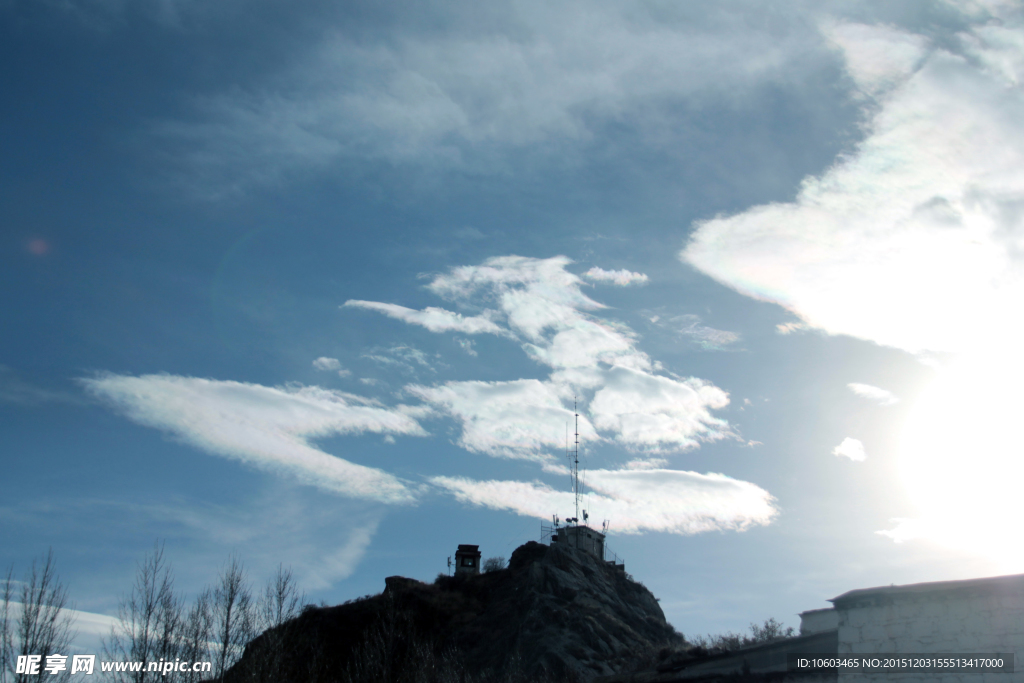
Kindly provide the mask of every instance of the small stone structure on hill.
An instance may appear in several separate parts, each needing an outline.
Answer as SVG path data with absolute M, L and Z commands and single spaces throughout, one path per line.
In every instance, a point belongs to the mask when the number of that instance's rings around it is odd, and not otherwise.
M 455 556 L 455 575 L 468 574 L 479 574 L 481 565 L 481 553 L 478 545 L 459 544 Z

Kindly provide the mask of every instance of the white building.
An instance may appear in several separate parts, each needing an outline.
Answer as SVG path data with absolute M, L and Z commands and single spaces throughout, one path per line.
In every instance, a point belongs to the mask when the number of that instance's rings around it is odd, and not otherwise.
M 907 683 L 940 680 L 945 683 L 995 683 L 1024 681 L 1024 670 L 1019 655 L 1024 653 L 1024 574 L 977 579 L 924 583 L 853 590 L 832 599 L 838 618 L 838 655 L 897 655 L 902 654 L 969 655 L 1000 655 L 1014 662 L 1014 673 L 943 673 L 940 679 L 935 674 L 839 672 L 839 681 L 884 681 L 888 683 Z
M 564 544 L 588 552 L 603 561 L 605 552 L 605 535 L 585 525 L 573 525 L 558 528 L 551 536 L 551 543 Z

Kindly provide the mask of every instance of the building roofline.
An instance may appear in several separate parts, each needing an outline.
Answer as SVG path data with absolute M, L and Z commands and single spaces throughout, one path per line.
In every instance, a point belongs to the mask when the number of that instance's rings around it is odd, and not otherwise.
M 996 594 L 1024 592 L 1024 574 L 999 576 L 962 580 L 933 582 L 875 587 L 849 591 L 829 600 L 837 608 L 846 608 L 858 606 L 865 603 L 874 604 L 913 599 L 917 597 L 937 593 L 966 594 Z

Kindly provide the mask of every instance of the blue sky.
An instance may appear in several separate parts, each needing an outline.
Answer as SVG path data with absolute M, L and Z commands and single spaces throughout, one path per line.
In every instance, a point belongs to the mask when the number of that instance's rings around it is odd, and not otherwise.
M 572 512 L 563 442 L 578 397 L 590 517 L 611 522 L 610 546 L 658 597 L 672 625 L 687 635 L 740 629 L 771 616 L 796 625 L 795 615 L 851 588 L 1024 571 L 1024 557 L 1010 541 L 1020 509 L 1021 306 L 1024 301 L 1024 25 L 1018 4 L 1007 2 L 724 2 L 713 7 L 664 3 L 365 3 L 157 0 L 0 1 L 1 224 L 0 447 L 6 486 L 0 509 L 0 560 L 21 569 L 51 546 L 80 611 L 109 616 L 145 553 L 161 540 L 184 593 L 199 591 L 234 552 L 260 583 L 281 563 L 291 566 L 310 598 L 333 603 L 381 590 L 388 574 L 432 580 L 459 543 L 479 544 L 485 557 L 504 555 L 539 535 L 543 521 Z

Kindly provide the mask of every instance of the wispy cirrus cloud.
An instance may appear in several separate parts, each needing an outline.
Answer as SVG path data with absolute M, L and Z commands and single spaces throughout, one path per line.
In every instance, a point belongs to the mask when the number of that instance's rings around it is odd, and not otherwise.
M 421 350 L 407 345 L 395 345 L 387 348 L 377 348 L 363 354 L 363 357 L 385 366 L 399 369 L 408 374 L 415 374 L 418 368 L 436 373 L 435 363 Z
M 756 485 L 719 474 L 707 474 L 665 469 L 634 469 L 630 470 L 592 470 L 587 473 L 587 485 L 595 491 L 585 498 L 592 518 L 608 518 L 613 520 L 615 530 L 620 533 L 639 533 L 650 531 L 691 534 L 717 530 L 743 530 L 752 526 L 768 524 L 777 513 L 772 496 Z M 507 481 L 479 481 L 458 477 L 433 477 L 432 483 L 447 490 L 463 502 L 495 509 L 509 510 L 521 515 L 549 519 L 554 511 L 566 516 L 575 509 L 572 492 L 556 490 L 537 482 Z
M 59 500 L 24 502 L 14 510 L 0 506 L 0 518 L 41 534 L 58 524 L 67 534 L 88 536 L 95 545 L 88 554 L 116 557 L 114 573 L 75 596 L 79 606 L 89 611 L 116 614 L 119 588 L 132 581 L 135 564 L 153 549 L 153 538 L 158 538 L 173 569 L 177 594 L 194 597 L 216 579 L 216 570 L 233 554 L 243 562 L 245 571 L 255 586 L 265 585 L 281 564 L 293 573 L 298 584 L 308 591 L 320 591 L 335 586 L 355 572 L 377 530 L 384 507 L 357 500 L 340 500 L 330 492 L 313 491 L 287 481 L 269 481 L 257 491 L 231 493 L 225 500 L 195 499 L 184 491 L 158 496 L 146 495 L 124 498 L 64 497 Z M 78 651 L 96 652 L 101 639 L 110 635 L 110 622 L 101 618 L 83 622 L 81 615 L 76 625 Z
M 741 339 L 738 334 L 730 331 L 717 329 L 703 324 L 699 316 L 692 314 L 687 314 L 662 320 L 652 320 L 652 322 L 659 323 L 666 327 L 691 340 L 699 347 L 704 350 L 711 351 L 723 350 Z
M 109 374 L 80 380 L 87 390 L 135 422 L 167 432 L 207 452 L 235 459 L 264 470 L 285 473 L 304 483 L 348 496 L 391 503 L 408 503 L 415 500 L 417 488 L 380 469 L 362 466 L 324 452 L 308 444 L 311 438 L 342 434 L 376 433 L 387 435 L 423 436 L 427 434 L 413 417 L 400 409 L 384 407 L 374 401 L 350 394 L 316 387 L 269 387 L 256 384 L 167 375 L 132 376 Z
M 52 403 L 82 404 L 83 400 L 81 396 L 64 391 L 44 388 L 24 380 L 13 369 L 0 364 L 0 403 L 6 403 L 25 406 L 37 406 Z
M 228 184 L 273 182 L 295 169 L 322 169 L 352 159 L 436 168 L 467 168 L 488 173 L 503 168 L 506 154 L 525 149 L 565 164 L 573 156 L 564 152 L 589 145 L 606 125 L 627 123 L 647 129 L 651 145 L 656 147 L 679 101 L 737 101 L 750 97 L 767 83 L 785 84 L 826 67 L 830 57 L 802 7 L 783 5 L 769 12 L 757 3 L 739 3 L 742 8 L 706 6 L 700 12 L 665 5 L 655 12 L 641 3 L 554 6 L 532 0 L 512 7 L 495 8 L 478 3 L 454 2 L 423 9 L 433 15 L 429 32 L 399 17 L 378 23 L 364 15 L 359 19 L 376 25 L 355 35 L 342 21 L 281 68 L 248 86 L 232 82 L 232 88 L 196 99 L 192 118 L 163 121 L 155 135 L 186 151 L 186 164 L 205 179 L 229 177 Z

